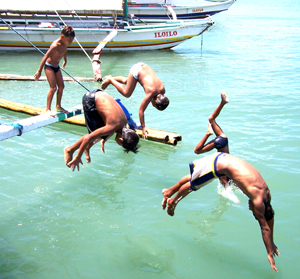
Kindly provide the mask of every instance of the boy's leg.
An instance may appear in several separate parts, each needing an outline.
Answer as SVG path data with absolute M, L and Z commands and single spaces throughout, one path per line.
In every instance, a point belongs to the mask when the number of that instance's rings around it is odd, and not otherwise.
M 110 75 L 103 77 L 103 81 L 101 85 L 101 87 L 104 91 L 110 84 L 112 84 L 111 80 L 113 79 L 118 82 L 122 84 L 126 84 L 127 82 L 127 78 L 123 76 L 119 76 L 113 77 Z
M 87 163 L 90 163 L 91 162 L 90 153 L 90 151 L 89 153 L 91 147 L 95 144 L 101 140 L 99 139 L 97 139 L 93 142 L 89 143 L 85 150 L 84 151 Z
M 63 77 L 60 69 L 55 75 L 56 79 L 56 82 L 58 87 L 57 94 L 56 99 L 57 97 L 56 104 L 56 110 L 59 111 L 66 113 L 69 112 L 61 106 L 61 102 L 64 88 L 64 84 Z
M 229 102 L 229 100 L 225 92 L 223 91 L 221 91 L 221 101 L 217 108 L 214 111 L 209 117 L 208 119 L 214 132 L 217 135 L 215 136 L 219 136 L 223 134 L 224 134 L 222 130 L 216 122 L 215 119 L 217 118 L 225 104 Z
M 55 74 L 53 70 L 48 68 L 44 68 L 46 69 L 44 70 L 47 78 L 48 84 L 49 82 L 50 89 L 47 95 L 47 101 L 46 108 L 46 112 L 51 111 L 51 105 L 53 97 L 57 89 L 56 83 L 56 79 Z
M 168 189 L 163 189 L 162 192 L 163 196 L 162 207 L 163 211 L 165 209 L 167 204 L 167 200 L 175 193 L 178 192 L 182 185 L 183 185 L 190 181 L 191 177 L 191 175 L 187 175 L 183 177 L 174 185 L 174 186 Z
M 174 214 L 175 208 L 180 200 L 181 200 L 191 192 L 192 192 L 190 181 L 188 182 L 187 182 L 183 185 L 182 185 L 177 193 L 173 198 L 169 198 L 167 201 L 167 212 L 170 216 L 174 216 Z
M 108 84 L 111 84 L 117 89 L 119 93 L 123 95 L 124 97 L 129 98 L 132 94 L 136 86 L 137 82 L 137 80 L 131 75 L 133 74 L 129 74 L 127 78 L 121 76 L 115 77 L 108 77 L 107 82 L 108 83 L 107 85 L 106 82 L 106 78 L 102 84 L 102 89 L 105 89 L 108 85 Z M 124 83 L 125 85 L 125 86 L 123 85 Z
M 202 139 L 199 142 L 196 146 L 194 150 L 194 151 L 196 154 L 200 154 L 202 153 L 211 151 L 214 147 L 214 145 L 213 141 L 210 142 L 205 145 L 206 142 L 209 137 L 209 136 L 213 135 L 213 133 L 212 128 L 210 123 L 208 123 L 208 125 L 206 133 Z
M 127 82 L 127 77 L 121 76 L 117 76 L 112 78 L 114 78 L 114 79 L 120 83 L 125 84 L 126 86 Z

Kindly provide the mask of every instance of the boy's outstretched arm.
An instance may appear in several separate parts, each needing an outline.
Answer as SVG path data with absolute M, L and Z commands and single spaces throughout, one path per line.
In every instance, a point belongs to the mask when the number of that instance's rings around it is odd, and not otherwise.
M 278 270 L 275 264 L 275 261 L 274 256 L 277 255 L 278 257 L 279 253 L 278 250 L 273 247 L 276 247 L 273 242 L 271 229 L 268 224 L 265 218 L 264 214 L 265 210 L 265 206 L 263 202 L 264 201 L 257 202 L 259 201 L 253 201 L 254 208 L 253 211 L 255 217 L 259 223 L 261 229 L 263 241 L 265 245 L 268 255 L 268 259 L 272 269 L 278 272 Z

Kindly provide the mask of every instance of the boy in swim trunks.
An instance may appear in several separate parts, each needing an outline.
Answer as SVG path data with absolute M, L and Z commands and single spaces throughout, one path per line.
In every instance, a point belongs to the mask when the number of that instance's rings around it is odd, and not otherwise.
M 257 170 L 252 165 L 241 159 L 230 154 L 218 152 L 197 160 L 189 164 L 191 174 L 183 177 L 172 187 L 168 189 L 163 189 L 163 196 L 162 207 L 164 210 L 167 206 L 167 212 L 170 216 L 174 215 L 175 208 L 179 201 L 190 193 L 199 189 L 210 182 L 215 178 L 225 175 L 232 179 L 233 181 L 249 199 L 249 209 L 252 211 L 255 218 L 259 223 L 261 230 L 263 239 L 268 255 L 268 259 L 273 270 L 278 271 L 275 265 L 274 256 L 279 255 L 277 247 L 273 241 L 274 213 L 271 204 L 271 195 L 268 187 L 265 181 Z M 171 196 L 176 193 L 174 197 Z
M 198 154 L 208 152 L 216 148 L 218 152 L 222 152 L 229 153 L 228 139 L 226 135 L 222 130 L 215 120 L 217 118 L 225 104 L 229 102 L 229 100 L 225 92 L 221 90 L 221 101 L 217 108 L 214 111 L 208 118 L 209 122 L 208 127 L 206 133 L 196 146 L 194 150 L 195 153 Z M 227 184 L 228 186 L 229 181 L 227 177 L 226 176 L 222 176 L 219 180 L 220 180 L 221 184 L 226 187 Z M 206 142 L 211 135 L 213 135 L 214 132 L 216 136 L 213 140 L 212 140 L 207 143 Z
M 162 81 L 158 78 L 153 69 L 143 62 L 139 62 L 131 67 L 128 77 L 119 76 L 115 77 L 109 76 L 104 77 L 104 80 L 102 84 L 102 89 L 105 90 L 108 85 L 112 84 L 124 97 L 129 98 L 132 94 L 138 82 L 144 88 L 145 96 L 143 100 L 140 105 L 139 112 L 139 117 L 142 128 L 143 136 L 144 139 L 147 138 L 147 134 L 148 132 L 145 125 L 144 113 L 150 102 L 151 102 L 154 107 L 159 110 L 164 110 L 169 104 L 169 99 L 165 95 L 165 89 Z M 122 85 L 125 84 L 126 86 Z
M 54 94 L 57 93 L 56 107 L 56 111 L 67 113 L 67 111 L 61 106 L 61 102 L 64 88 L 64 83 L 61 71 L 59 65 L 60 60 L 64 57 L 64 62 L 62 66 L 62 70 L 66 66 L 67 60 L 67 48 L 73 41 L 75 36 L 75 32 L 71 26 L 65 26 L 61 32 L 60 37 L 52 43 L 49 49 L 44 56 L 41 61 L 39 68 L 34 77 L 36 81 L 40 78 L 43 67 L 50 87 L 47 97 L 46 112 L 51 113 L 51 105 Z
M 125 152 L 131 151 L 137 153 L 139 138 L 136 132 L 130 129 L 126 128 L 127 124 L 127 118 L 121 106 L 108 94 L 100 90 L 96 90 L 91 92 L 87 92 L 83 97 L 83 105 L 86 124 L 89 133 L 81 138 L 74 144 L 64 149 L 65 163 L 68 167 L 74 171 L 77 166 L 79 172 L 79 164 L 82 164 L 81 157 L 84 151 L 86 157 L 87 163 L 90 163 L 90 158 L 89 151 L 92 146 L 99 141 L 101 141 L 101 148 L 103 153 L 105 153 L 104 148 L 104 144 L 115 132 L 116 134 L 115 141 L 124 148 Z M 73 155 L 76 150 L 78 150 L 77 154 L 73 159 Z

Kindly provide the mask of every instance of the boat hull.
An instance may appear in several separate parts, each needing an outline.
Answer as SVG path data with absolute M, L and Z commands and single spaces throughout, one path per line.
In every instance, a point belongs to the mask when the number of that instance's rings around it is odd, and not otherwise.
M 203 18 L 214 15 L 220 12 L 228 10 L 229 8 L 236 0 L 228 0 L 226 1 L 221 1 L 217 2 L 209 1 L 203 1 L 197 4 L 193 5 L 184 5 L 186 4 L 178 5 L 171 5 L 171 6 L 175 13 L 178 19 L 198 19 Z M 172 19 L 172 15 L 168 10 L 167 6 L 159 4 L 128 4 L 128 13 L 134 15 L 138 18 L 143 19 Z M 138 3 L 140 1 L 135 1 Z
M 123 51 L 146 50 L 155 50 L 172 48 L 189 39 L 201 34 L 214 23 L 211 19 L 206 21 L 192 21 L 168 23 L 160 26 L 156 25 L 143 26 L 127 27 L 123 29 L 118 29 L 118 34 L 110 42 L 109 41 L 103 51 Z M 0 27 L 0 49 L 5 50 L 29 50 L 33 47 L 19 35 L 21 35 L 38 48 L 43 50 L 48 49 L 51 43 L 58 38 L 61 32 L 60 28 L 49 28 L 15 27 L 14 31 L 6 27 Z M 85 50 L 93 50 L 113 29 L 91 28 L 74 28 L 77 39 Z M 80 46 L 75 41 L 67 48 L 70 50 L 80 50 Z M 19 33 L 18 35 L 15 31 Z

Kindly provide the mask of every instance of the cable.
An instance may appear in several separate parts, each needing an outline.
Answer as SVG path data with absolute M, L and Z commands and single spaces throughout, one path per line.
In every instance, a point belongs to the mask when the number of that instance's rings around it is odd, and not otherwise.
M 82 50 L 86 55 L 91 62 L 92 62 L 92 60 L 82 46 L 79 42 L 75 36 L 75 40 Z M 66 27 L 67 25 L 61 17 L 56 10 L 54 10 L 57 15 L 63 23 Z
M 45 55 L 42 51 L 33 44 L 26 38 L 16 30 L 9 24 L 0 17 L 0 20 L 5 24 L 12 30 L 18 34 L 20 36 L 32 46 L 37 50 L 43 55 Z M 78 81 L 72 76 L 70 74 L 60 67 L 60 69 L 70 77 L 76 82 L 84 88 L 85 90 L 90 92 L 90 90 L 88 89 L 82 84 Z

